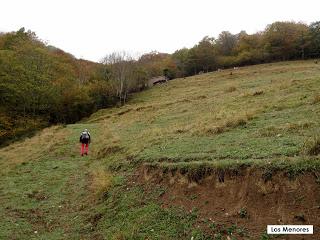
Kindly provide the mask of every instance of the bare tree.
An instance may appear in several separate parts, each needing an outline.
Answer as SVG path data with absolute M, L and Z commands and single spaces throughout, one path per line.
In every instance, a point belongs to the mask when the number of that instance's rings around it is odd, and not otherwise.
M 133 71 L 134 73 L 134 60 L 128 53 L 124 52 L 114 52 L 104 57 L 103 62 L 108 70 L 108 80 L 111 80 L 112 85 L 115 89 L 116 93 L 119 98 L 121 104 L 125 104 L 126 100 L 127 100 L 127 96 L 131 88 L 135 81 Z

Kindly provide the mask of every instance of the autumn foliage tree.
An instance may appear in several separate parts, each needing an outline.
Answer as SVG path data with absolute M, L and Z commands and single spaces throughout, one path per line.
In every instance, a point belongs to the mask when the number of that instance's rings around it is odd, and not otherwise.
M 52 46 L 48 46 L 44 43 L 31 31 L 27 31 L 23 28 L 18 31 L 0 35 L 0 128 L 1 142 L 18 137 L 35 129 L 54 123 L 69 123 L 77 121 L 102 107 L 107 106 L 106 102 L 101 101 L 105 95 L 109 96 L 108 101 L 113 94 L 111 91 L 102 92 L 97 90 L 97 85 L 105 86 L 103 79 L 101 79 L 98 73 L 99 64 L 83 60 L 78 60 L 71 55 L 63 51 Z
M 206 37 L 193 47 L 189 49 L 185 48 L 178 50 L 171 55 L 177 65 L 177 76 L 189 76 L 203 72 L 215 70 L 221 68 L 227 68 L 239 66 L 277 61 L 294 60 L 320 57 L 320 22 L 316 22 L 309 25 L 298 22 L 274 22 L 266 27 L 264 31 L 259 32 L 252 34 L 247 34 L 244 30 L 237 34 L 233 34 L 227 31 L 221 32 L 217 39 Z

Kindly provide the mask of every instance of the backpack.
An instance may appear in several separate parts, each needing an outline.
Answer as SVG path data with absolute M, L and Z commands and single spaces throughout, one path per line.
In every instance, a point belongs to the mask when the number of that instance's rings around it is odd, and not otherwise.
M 88 132 L 82 132 L 81 137 L 81 139 L 85 140 L 89 140 L 90 137 Z

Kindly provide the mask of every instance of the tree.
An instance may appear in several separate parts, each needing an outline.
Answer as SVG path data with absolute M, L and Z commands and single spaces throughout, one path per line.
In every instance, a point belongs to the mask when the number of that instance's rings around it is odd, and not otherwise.
M 163 75 L 164 68 L 165 69 L 170 69 L 170 71 L 176 71 L 176 66 L 173 59 L 171 58 L 170 54 L 157 52 L 158 51 L 152 51 L 152 52 L 144 54 L 139 58 L 138 62 L 146 71 L 149 78 L 155 77 L 158 76 Z
M 306 49 L 309 45 L 311 41 L 308 41 L 309 34 L 308 33 L 308 26 L 304 24 L 300 23 L 290 22 L 276 22 L 268 25 L 264 33 L 264 43 L 265 49 L 270 55 L 271 60 L 288 60 L 293 59 L 304 58 Z
M 177 67 L 177 76 L 180 77 L 185 77 L 186 73 L 187 75 L 186 68 L 188 63 L 189 49 L 185 48 L 181 48 L 183 49 L 178 50 L 173 53 L 171 57 L 175 63 Z
M 258 33 L 250 35 L 246 33 L 242 32 L 242 33 L 238 35 L 238 39 L 235 51 L 236 51 L 238 65 L 242 65 L 255 64 L 263 62 L 264 58 L 264 54 L 262 46 L 262 34 Z
M 310 24 L 309 28 L 310 36 L 310 56 L 313 57 L 320 57 L 320 21 L 318 21 Z
M 133 84 L 134 80 L 134 61 L 132 57 L 128 53 L 124 52 L 115 52 L 106 56 L 103 60 L 103 62 L 109 70 L 109 76 L 108 74 L 109 79 L 112 83 L 121 104 L 125 104 L 129 91 Z
M 214 70 L 216 66 L 216 61 L 215 50 L 214 46 L 215 42 L 214 38 L 209 38 L 211 37 L 206 36 L 196 45 L 188 51 L 188 59 L 186 68 L 188 75 L 197 74 L 201 71 L 207 72 L 210 71 Z
M 224 31 L 220 33 L 218 38 L 216 42 L 217 42 L 217 49 L 219 54 L 227 56 L 230 56 L 234 54 L 234 51 L 236 46 L 237 40 L 237 36 L 232 34 L 231 33 L 227 31 Z

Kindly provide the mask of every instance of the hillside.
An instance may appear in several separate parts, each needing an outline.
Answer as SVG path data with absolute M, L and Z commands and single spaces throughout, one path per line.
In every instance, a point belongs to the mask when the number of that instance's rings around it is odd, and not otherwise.
M 37 37 L 35 33 L 21 28 L 19 31 L 10 33 L 0 34 L 0 146 L 7 144 L 11 141 L 18 140 L 24 135 L 30 136 L 35 131 L 57 123 L 73 123 L 90 114 L 100 108 L 105 107 L 112 103 L 111 99 L 107 97 L 107 91 L 101 92 L 107 87 L 102 82 L 98 73 L 101 67 L 100 64 L 76 58 L 70 54 L 53 46 L 48 45 Z
M 312 61 L 295 61 L 260 65 L 204 74 L 186 78 L 176 79 L 134 95 L 126 106 L 101 110 L 79 123 L 48 128 L 33 137 L 1 149 L 0 156 L 0 214 L 1 220 L 0 239 L 272 239 L 264 233 L 267 224 L 311 224 L 319 227 L 320 201 L 320 129 L 320 66 Z M 88 157 L 80 157 L 78 141 L 79 135 L 84 128 L 90 129 L 93 139 Z M 320 238 L 319 231 L 309 239 Z M 303 239 L 298 237 L 281 239 Z

